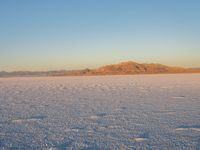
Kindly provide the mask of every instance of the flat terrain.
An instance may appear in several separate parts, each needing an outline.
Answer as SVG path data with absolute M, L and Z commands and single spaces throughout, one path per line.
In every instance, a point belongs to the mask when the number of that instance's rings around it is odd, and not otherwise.
M 169 74 L 167 75 L 139 75 L 105 76 L 60 77 L 43 77 L 11 78 L 4 78 L 0 79 L 0 149 L 30 149 L 47 149 L 52 150 L 57 149 L 61 150 L 68 149 L 81 149 L 85 150 L 100 149 L 192 149 L 200 150 L 200 74 Z

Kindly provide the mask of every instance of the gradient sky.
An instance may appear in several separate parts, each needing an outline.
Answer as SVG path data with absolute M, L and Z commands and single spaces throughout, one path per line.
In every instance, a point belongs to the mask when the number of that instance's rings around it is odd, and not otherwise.
M 19 70 L 49 70 L 90 68 L 94 68 L 102 65 L 131 60 L 143 63 L 147 63 L 152 62 L 175 66 L 192 67 L 200 67 L 200 0 L 0 0 L 0 70 L 10 71 Z

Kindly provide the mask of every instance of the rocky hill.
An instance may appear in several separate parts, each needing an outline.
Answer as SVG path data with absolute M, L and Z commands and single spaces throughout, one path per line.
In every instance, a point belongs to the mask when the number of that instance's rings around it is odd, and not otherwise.
M 144 64 L 146 63 L 141 64 L 131 61 L 127 61 L 129 62 L 124 62 L 117 64 L 110 65 L 104 66 L 99 68 L 94 71 L 94 74 L 146 74 L 163 73 L 183 73 L 196 72 L 200 72 L 200 69 L 189 69 L 178 67 L 171 67 L 159 64 L 152 64 L 154 63 L 148 64 Z
M 21 76 L 74 76 L 93 75 L 119 75 L 138 74 L 152 74 L 171 73 L 200 73 L 200 68 L 188 68 L 174 67 L 170 67 L 165 65 L 159 64 L 149 63 L 151 64 L 142 63 L 142 64 L 131 61 L 127 61 L 129 62 L 124 62 L 117 64 L 108 65 L 95 69 L 72 70 L 49 71 L 43 72 L 36 72 L 24 71 L 10 72 L 6 72 L 4 71 L 0 72 L 0 77 L 4 77 Z

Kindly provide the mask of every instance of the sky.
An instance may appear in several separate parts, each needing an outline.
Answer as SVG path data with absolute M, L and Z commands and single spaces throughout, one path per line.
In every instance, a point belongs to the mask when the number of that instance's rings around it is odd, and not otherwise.
M 69 70 L 74 69 L 95 68 L 107 64 L 111 64 L 130 60 L 142 63 L 159 63 L 172 66 L 191 67 L 200 67 L 200 0 L 0 0 L 0 71 L 13 71 L 26 70 L 35 71 L 58 70 L 62 69 Z

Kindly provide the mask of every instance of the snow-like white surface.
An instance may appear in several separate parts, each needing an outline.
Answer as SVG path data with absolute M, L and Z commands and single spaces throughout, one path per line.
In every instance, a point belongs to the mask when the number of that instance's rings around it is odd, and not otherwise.
M 7 78 L 0 79 L 0 149 L 56 149 L 82 149 L 86 150 L 97 149 L 200 149 L 200 74 L 179 74 L 175 75 L 143 75 L 121 76 L 105 76 L 63 77 Z

